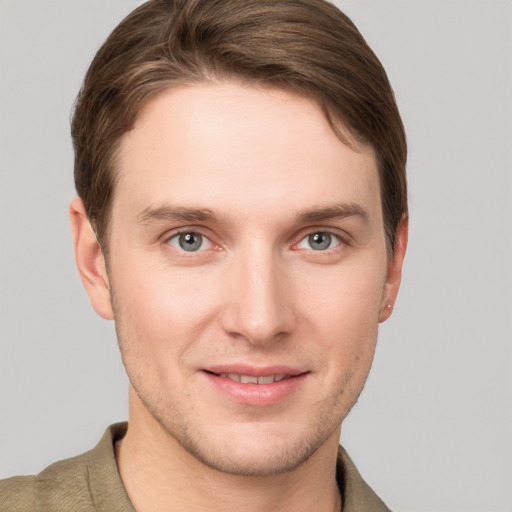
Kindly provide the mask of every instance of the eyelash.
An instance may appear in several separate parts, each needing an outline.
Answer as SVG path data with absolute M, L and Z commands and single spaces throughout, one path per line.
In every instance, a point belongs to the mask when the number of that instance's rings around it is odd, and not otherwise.
M 210 238 L 205 235 L 197 230 L 190 229 L 188 230 L 181 230 L 173 234 L 165 239 L 165 243 L 172 246 L 180 252 L 192 254 L 200 252 L 210 248 L 214 245 Z M 195 235 L 201 237 L 201 243 L 198 250 L 193 250 L 189 251 L 181 246 L 180 241 L 180 237 L 185 237 L 188 235 Z M 209 247 L 201 249 L 201 248 L 205 243 L 209 245 Z M 177 246 L 170 242 L 176 239 Z
M 293 249 L 312 251 L 318 254 L 330 252 L 348 244 L 345 238 L 331 231 L 323 229 L 314 229 L 304 234 L 297 243 L 292 245 Z M 211 239 L 199 230 L 189 229 L 183 229 L 165 238 L 165 243 L 171 246 L 181 253 L 190 255 L 197 254 L 214 247 L 218 248 Z M 189 251 L 182 246 L 180 238 L 188 235 L 195 235 L 201 237 L 201 242 L 198 248 Z M 322 235 L 328 239 L 328 246 L 321 249 L 314 249 L 311 245 L 311 238 L 316 235 Z M 310 247 L 301 247 L 301 244 L 309 242 Z M 207 243 L 208 247 L 202 247 Z M 176 244 L 171 243 L 175 240 Z M 331 246 L 332 242 L 336 245 Z M 193 247 L 193 241 L 190 246 Z

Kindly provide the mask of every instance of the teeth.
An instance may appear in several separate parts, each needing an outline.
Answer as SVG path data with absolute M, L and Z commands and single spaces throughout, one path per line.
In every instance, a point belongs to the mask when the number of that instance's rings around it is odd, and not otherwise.
M 222 373 L 218 376 L 229 379 L 233 381 L 242 383 L 247 384 L 269 384 L 281 381 L 288 376 L 284 374 L 269 375 L 265 376 L 251 376 L 243 375 L 232 373 Z
M 250 383 L 257 384 L 258 382 L 258 377 L 253 376 L 249 376 L 241 375 L 240 378 L 240 382 L 243 383 Z
M 267 376 L 261 376 L 257 378 L 258 385 L 259 384 L 269 384 L 275 382 L 275 376 L 273 375 L 269 375 Z

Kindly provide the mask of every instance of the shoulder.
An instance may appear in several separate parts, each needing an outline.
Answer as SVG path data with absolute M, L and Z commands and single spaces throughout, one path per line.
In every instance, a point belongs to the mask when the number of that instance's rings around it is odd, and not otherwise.
M 343 500 L 343 512 L 356 512 L 360 511 L 371 512 L 390 512 L 390 510 L 381 499 L 365 481 L 357 469 L 354 463 L 345 450 L 339 445 L 337 464 L 337 480 Z
M 17 476 L 0 481 L 0 512 L 61 511 L 70 510 L 77 511 L 91 511 L 92 501 L 88 484 L 88 464 L 89 452 L 79 456 L 54 463 L 37 475 L 27 476 Z
M 134 512 L 118 473 L 114 452 L 114 442 L 126 435 L 127 423 L 120 423 L 109 426 L 95 448 L 81 455 L 54 463 L 37 475 L 29 476 L 17 476 L 0 481 L 0 512 L 90 512 L 101 509 L 111 512 Z

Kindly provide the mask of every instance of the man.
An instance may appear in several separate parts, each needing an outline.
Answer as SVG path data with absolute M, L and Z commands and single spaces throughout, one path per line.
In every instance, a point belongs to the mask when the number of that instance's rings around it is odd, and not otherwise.
M 151 0 L 134 11 L 114 31 L 94 58 L 77 100 L 72 127 L 75 150 L 75 180 L 79 197 L 71 203 L 70 214 L 78 269 L 95 311 L 102 317 L 115 320 L 121 354 L 130 382 L 129 423 L 111 426 L 96 448 L 79 457 L 56 463 L 34 477 L 17 477 L 1 482 L 2 510 L 268 510 L 321 511 L 388 510 L 363 480 L 345 452 L 338 446 L 341 424 L 359 396 L 371 366 L 379 324 L 390 316 L 398 291 L 407 238 L 407 210 L 405 176 L 406 146 L 403 128 L 385 72 L 352 23 L 333 6 L 321 0 L 260 1 L 230 0 Z

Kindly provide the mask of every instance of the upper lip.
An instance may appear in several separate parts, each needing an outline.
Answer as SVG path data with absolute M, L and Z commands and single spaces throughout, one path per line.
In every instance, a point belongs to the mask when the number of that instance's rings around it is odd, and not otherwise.
M 219 365 L 214 365 L 203 368 L 204 371 L 206 371 L 217 374 L 236 374 L 255 377 L 275 375 L 297 376 L 307 372 L 308 371 L 299 368 L 287 365 L 257 366 L 242 364 L 223 364 Z

